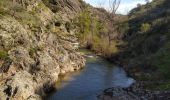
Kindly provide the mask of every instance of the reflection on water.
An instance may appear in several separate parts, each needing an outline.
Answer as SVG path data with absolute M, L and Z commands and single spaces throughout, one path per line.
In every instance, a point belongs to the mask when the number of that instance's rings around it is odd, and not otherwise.
M 97 59 L 96 61 L 92 60 L 93 61 L 87 61 L 86 67 L 82 70 L 78 72 L 70 73 L 67 75 L 60 77 L 59 81 L 57 83 L 56 88 L 58 89 L 56 93 L 49 97 L 49 100 L 96 100 L 96 95 L 102 91 L 104 89 L 111 87 L 127 87 L 131 85 L 131 84 L 135 82 L 132 78 L 128 78 L 124 70 L 118 67 L 115 67 L 107 62 L 101 59 Z

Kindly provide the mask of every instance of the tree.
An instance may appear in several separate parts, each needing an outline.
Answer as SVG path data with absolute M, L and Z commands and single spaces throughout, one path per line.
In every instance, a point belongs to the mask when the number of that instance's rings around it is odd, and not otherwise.
M 113 32 L 116 31 L 115 28 L 116 21 L 115 20 L 116 13 L 120 5 L 121 1 L 122 0 L 109 0 L 110 16 L 109 14 L 109 16 L 111 20 L 111 25 L 110 26 L 112 27 L 110 31 L 108 33 L 108 37 L 109 47 L 111 45 L 112 37 Z
M 109 3 L 110 11 L 112 15 L 116 15 L 116 13 L 120 5 L 121 1 L 122 0 L 109 0 Z

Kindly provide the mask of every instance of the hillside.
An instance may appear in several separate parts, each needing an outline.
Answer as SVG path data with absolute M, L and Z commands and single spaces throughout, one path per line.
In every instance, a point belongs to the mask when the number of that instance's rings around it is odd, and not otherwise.
M 170 24 L 169 26 L 170 20 L 170 5 L 169 0 L 153 0 L 152 2 L 142 6 L 140 6 L 132 10 L 129 15 L 129 31 L 128 33 L 124 35 L 124 40 L 127 44 L 124 49 L 124 51 L 119 58 L 120 59 L 122 60 L 127 69 L 129 69 L 129 73 L 133 74 L 134 75 L 141 80 L 145 81 L 148 80 L 152 80 L 154 84 L 158 83 L 158 85 L 157 85 L 150 88 L 157 89 L 169 89 L 170 87 L 169 83 L 170 79 L 170 66 L 170 35 Z M 160 81 L 161 82 L 163 82 L 164 83 L 159 85 Z
M 118 46 L 119 52 L 115 54 L 112 55 L 109 60 L 116 63 L 118 65 L 123 67 L 128 73 L 128 74 L 136 79 L 136 83 L 129 88 L 123 89 L 112 87 L 114 88 L 109 88 L 103 91 L 103 93 L 99 95 L 100 100 L 114 100 L 116 97 L 116 100 L 127 100 L 125 99 L 132 100 L 169 100 L 170 98 L 170 5 L 169 0 L 152 0 L 152 2 L 148 3 L 145 5 L 138 5 L 138 7 L 132 10 L 131 11 L 128 15 L 128 27 L 125 32 L 121 35 L 123 43 L 122 44 Z M 133 95 L 132 99 L 129 97 Z
M 85 61 L 81 54 L 77 52 L 78 46 L 78 42 L 74 30 L 70 28 L 71 19 L 81 10 L 81 3 L 79 0 L 75 1 L 69 0 L 49 0 L 50 2 L 49 4 L 46 0 L 0 0 L 0 100 L 38 100 L 48 92 L 49 92 L 54 83 L 58 79 L 58 75 L 73 71 L 80 69 L 85 65 Z

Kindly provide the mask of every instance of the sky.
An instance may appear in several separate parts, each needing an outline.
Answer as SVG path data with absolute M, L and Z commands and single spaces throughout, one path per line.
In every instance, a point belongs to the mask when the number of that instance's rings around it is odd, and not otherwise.
M 117 13 L 122 14 L 126 14 L 132 9 L 136 7 L 137 7 L 137 5 L 138 3 L 143 4 L 145 4 L 145 0 L 121 0 L 121 3 L 117 11 Z M 93 6 L 98 7 L 102 4 L 103 7 L 107 9 L 109 9 L 109 0 L 83 0 L 86 2 L 92 5 Z

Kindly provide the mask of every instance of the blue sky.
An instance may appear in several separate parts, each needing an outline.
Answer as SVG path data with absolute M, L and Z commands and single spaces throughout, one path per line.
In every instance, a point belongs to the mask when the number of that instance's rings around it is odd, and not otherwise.
M 117 12 L 117 13 L 126 14 L 132 9 L 136 7 L 138 3 L 143 4 L 145 4 L 145 0 L 121 0 L 121 4 Z M 110 0 L 83 0 L 86 2 L 96 7 L 100 7 L 98 6 L 102 4 L 107 10 L 109 7 L 109 3 L 108 5 L 109 1 Z

